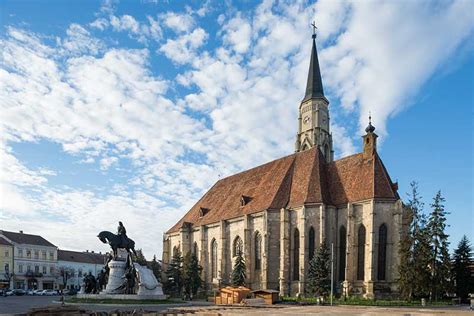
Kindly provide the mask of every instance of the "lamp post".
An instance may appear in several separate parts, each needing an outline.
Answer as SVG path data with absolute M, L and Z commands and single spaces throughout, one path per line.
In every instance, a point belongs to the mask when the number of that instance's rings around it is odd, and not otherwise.
M 331 261 L 330 259 L 331 265 L 331 286 L 330 303 L 331 307 L 333 304 L 333 293 L 334 279 L 333 281 L 334 275 L 334 265 L 333 261 L 334 253 L 334 245 L 335 244 L 331 243 Z

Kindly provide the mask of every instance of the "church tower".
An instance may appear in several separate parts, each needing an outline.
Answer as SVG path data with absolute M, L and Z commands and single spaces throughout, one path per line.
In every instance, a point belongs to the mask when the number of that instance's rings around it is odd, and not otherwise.
M 315 27 L 313 23 L 314 31 L 312 37 L 312 49 L 309 69 L 305 96 L 299 107 L 298 124 L 298 131 L 296 139 L 295 150 L 297 152 L 303 151 L 313 147 L 318 146 L 325 157 L 327 162 L 333 161 L 333 151 L 332 136 L 330 132 L 329 115 L 329 102 L 324 95 L 315 39 L 316 39 Z

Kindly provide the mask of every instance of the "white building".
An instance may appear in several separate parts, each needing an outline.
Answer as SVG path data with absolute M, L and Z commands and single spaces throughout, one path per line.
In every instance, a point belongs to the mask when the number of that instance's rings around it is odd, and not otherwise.
M 26 234 L 22 231 L 18 232 L 12 232 L 0 230 L 0 236 L 13 245 L 13 271 L 14 275 L 12 280 L 14 288 L 29 289 L 52 289 L 57 288 L 55 281 L 56 277 L 57 247 L 42 237 L 37 235 Z
M 67 289 L 74 288 L 79 289 L 81 285 L 83 277 L 89 273 L 95 276 L 97 276 L 101 269 L 103 268 L 106 261 L 106 256 L 105 254 L 86 251 L 87 252 L 80 252 L 65 250 L 58 250 L 58 265 L 57 282 L 60 288 L 63 287 Z M 63 276 L 65 272 L 66 270 L 69 274 L 67 281 L 64 287 L 64 279 Z

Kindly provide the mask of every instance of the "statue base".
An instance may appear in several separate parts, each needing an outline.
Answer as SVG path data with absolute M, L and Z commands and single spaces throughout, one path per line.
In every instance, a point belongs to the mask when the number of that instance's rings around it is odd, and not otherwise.
M 80 293 L 81 296 L 86 295 L 88 299 L 92 297 L 100 298 L 98 297 L 113 299 L 166 299 L 166 295 L 164 295 L 161 284 L 157 280 L 152 271 L 148 268 L 137 263 L 134 263 L 134 267 L 137 273 L 137 286 L 136 290 L 137 294 L 124 294 L 123 285 L 125 280 L 124 276 L 127 268 L 127 262 L 120 260 L 111 260 L 108 265 L 109 269 L 109 275 L 106 287 L 100 294 L 84 294 Z
M 118 260 L 111 260 L 108 265 L 109 269 L 109 275 L 107 285 L 105 290 L 99 294 L 123 294 L 123 290 L 120 288 L 124 281 L 124 277 L 127 265 L 126 261 Z
M 101 293 L 99 294 L 77 294 L 76 297 L 80 299 L 102 300 L 106 299 L 115 300 L 165 300 L 169 297 L 166 295 L 149 295 L 127 294 L 105 294 Z

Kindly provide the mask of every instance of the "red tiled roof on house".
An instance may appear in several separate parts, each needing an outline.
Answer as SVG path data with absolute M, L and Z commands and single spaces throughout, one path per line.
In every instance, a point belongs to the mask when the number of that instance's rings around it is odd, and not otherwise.
M 0 230 L 0 235 L 6 236 L 5 237 L 9 240 L 10 240 L 15 243 L 22 244 L 26 244 L 43 246 L 52 247 L 57 247 L 42 237 L 38 235 L 26 234 L 22 232 L 16 233 L 18 232 L 12 232 L 8 231 Z
M 168 233 L 177 231 L 186 223 L 193 225 L 203 225 L 262 211 L 268 209 L 280 209 L 284 207 L 292 208 L 311 203 L 324 203 L 330 205 L 338 205 L 373 198 L 380 198 L 399 199 L 398 193 L 377 153 L 369 159 L 364 158 L 363 154 L 356 154 L 327 164 L 319 148 L 315 147 L 306 151 L 296 153 L 220 180 L 185 214 L 183 218 L 170 229 Z M 249 202 L 242 205 L 241 200 L 243 196 L 250 197 Z M 201 209 L 209 209 L 202 217 Z

